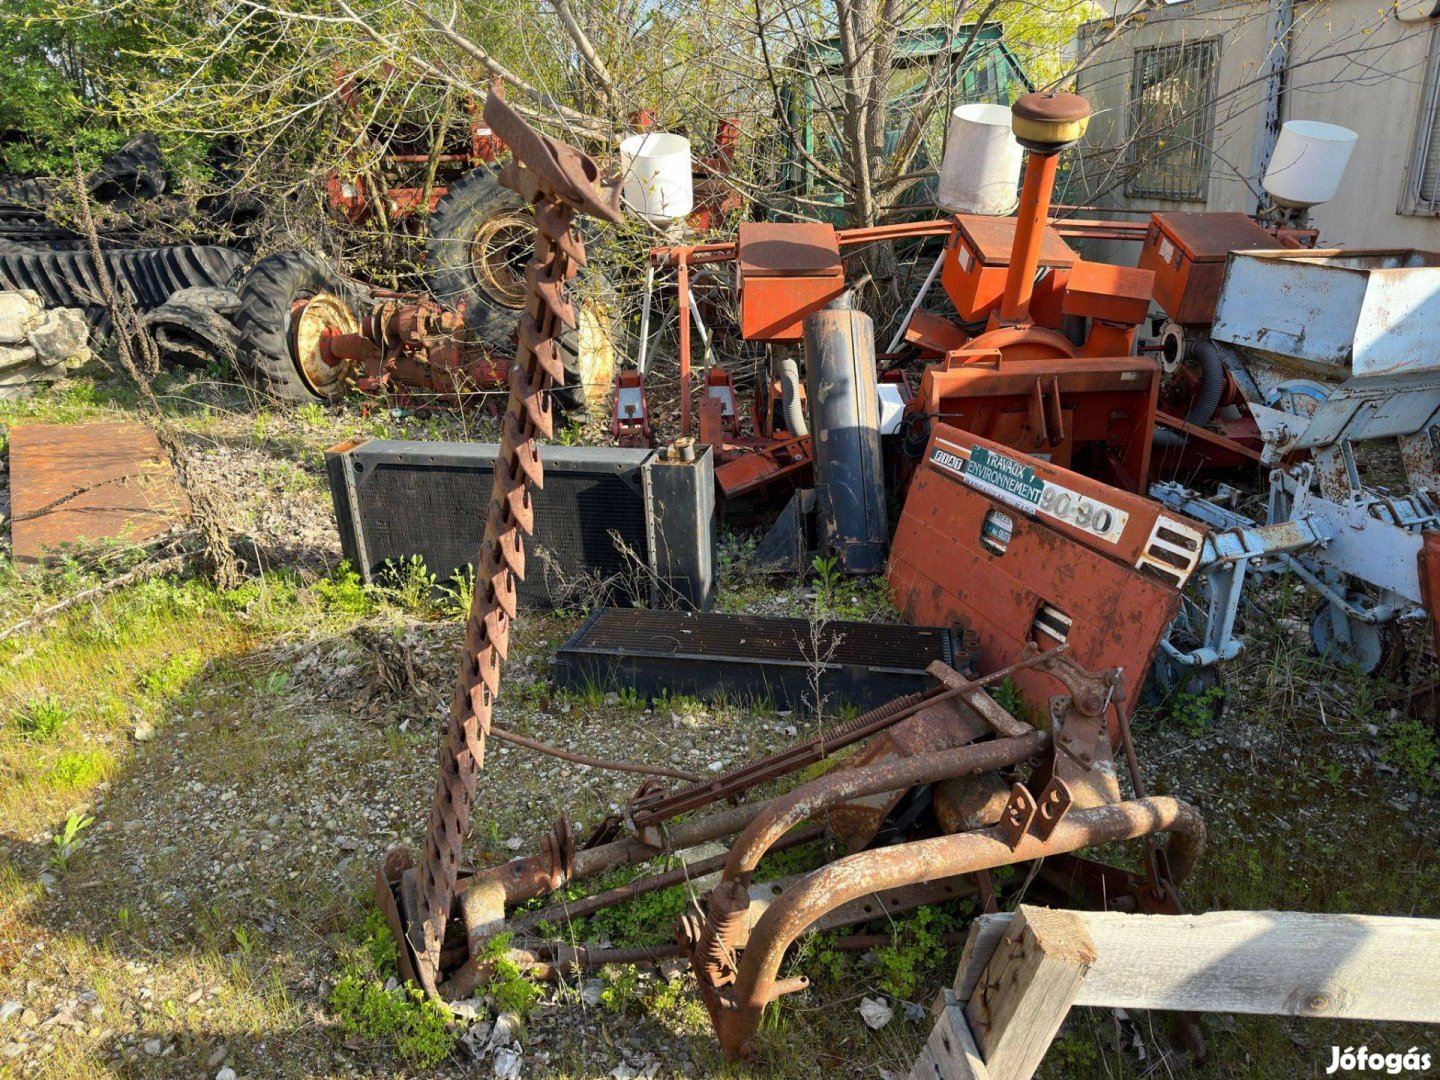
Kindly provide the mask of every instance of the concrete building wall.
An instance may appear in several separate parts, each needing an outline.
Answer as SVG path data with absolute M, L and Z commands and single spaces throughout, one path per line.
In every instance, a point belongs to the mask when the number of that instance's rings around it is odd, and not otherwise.
M 1070 193 L 1092 193 L 1098 205 L 1124 209 L 1256 211 L 1260 191 L 1258 163 L 1270 136 L 1266 125 L 1267 65 L 1274 47 L 1274 14 L 1266 1 L 1186 0 L 1151 13 L 1140 26 L 1099 47 L 1077 82 L 1096 110 Z M 1415 247 L 1440 250 L 1440 216 L 1400 213 L 1435 37 L 1435 21 L 1405 24 L 1370 0 L 1300 0 L 1294 4 L 1294 21 L 1279 118 L 1317 120 L 1346 126 L 1360 133 L 1356 149 L 1336 198 L 1312 211 L 1312 222 L 1321 229 L 1323 242 L 1352 247 Z M 1131 134 L 1132 84 L 1136 50 L 1208 39 L 1218 41 L 1207 188 L 1203 199 L 1175 199 L 1128 195 L 1125 182 L 1136 166 L 1125 145 Z M 1081 29 L 1081 55 L 1111 34 L 1107 23 L 1092 23 Z

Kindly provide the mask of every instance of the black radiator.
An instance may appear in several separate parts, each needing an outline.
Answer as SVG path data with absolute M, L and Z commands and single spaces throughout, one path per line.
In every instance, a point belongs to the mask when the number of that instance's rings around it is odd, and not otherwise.
M 526 580 L 518 586 L 521 601 L 537 607 L 555 607 L 575 603 L 707 608 L 713 596 L 713 465 L 708 447 L 698 447 L 695 462 L 672 462 L 651 450 L 543 445 L 544 488 L 533 492 L 536 531 L 526 544 Z M 343 553 L 367 581 L 378 579 L 390 566 L 421 556 L 430 572 L 445 581 L 473 564 L 484 530 L 497 444 L 373 440 L 339 445 L 327 450 L 327 467 Z
M 847 705 L 865 711 L 903 695 L 938 686 L 925 668 L 936 659 L 958 669 L 966 666 L 949 629 L 837 621 L 814 625 L 806 619 L 610 608 L 594 612 L 554 657 L 556 685 L 568 690 L 632 690 L 647 698 L 686 694 L 708 702 L 722 699 L 742 705 L 769 704 L 776 708 L 813 712 L 817 681 L 825 712 L 832 713 Z

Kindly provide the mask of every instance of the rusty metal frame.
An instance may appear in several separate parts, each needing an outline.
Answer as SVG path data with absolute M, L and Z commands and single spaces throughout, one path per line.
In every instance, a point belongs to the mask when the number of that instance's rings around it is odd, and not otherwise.
M 565 377 L 555 341 L 563 327 L 575 328 L 576 320 L 564 286 L 586 259 L 582 241 L 573 226 L 577 213 L 617 222 L 621 219 L 618 184 L 602 182 L 598 166 L 581 152 L 536 132 L 507 104 L 498 82 L 485 104 L 484 119 L 514 154 L 501 173 L 500 181 L 536 207 L 535 254 L 526 269 L 528 301 L 519 323 L 517 355 L 509 367 L 509 402 L 501 423 L 501 444 L 494 468 L 492 492 L 455 690 L 444 739 L 419 870 L 404 870 L 399 880 L 403 924 L 400 936 L 420 986 L 430 994 L 437 993 L 448 923 L 456 896 L 464 839 L 470 819 L 516 605 L 516 583 L 525 573 L 524 537 L 534 529 L 530 488 L 544 486 L 537 439 L 552 435 L 552 415 L 547 390 Z M 573 849 L 567 821 L 561 821 L 546 848 L 544 872 L 553 887 L 567 876 Z M 383 871 L 376 879 L 382 905 L 394 905 L 390 883 Z
M 1175 883 L 1183 881 L 1204 847 L 1205 828 L 1197 809 L 1171 797 L 1153 797 L 1077 811 L 1067 816 L 1046 839 L 1029 833 L 1012 849 L 1000 827 L 921 840 L 862 852 L 839 860 L 813 872 L 770 905 L 748 935 L 748 945 L 722 986 L 701 978 L 700 985 L 727 1060 L 752 1057 L 756 1050 L 754 1039 L 765 1006 L 784 994 L 808 987 L 805 976 L 776 980 L 783 955 L 796 938 L 834 907 L 871 893 L 915 882 L 977 872 L 1104 844 L 1168 832 L 1170 872 Z M 709 912 L 710 924 L 732 925 L 739 920 L 732 897 L 723 895 Z M 715 950 L 728 964 L 732 958 L 723 948 Z

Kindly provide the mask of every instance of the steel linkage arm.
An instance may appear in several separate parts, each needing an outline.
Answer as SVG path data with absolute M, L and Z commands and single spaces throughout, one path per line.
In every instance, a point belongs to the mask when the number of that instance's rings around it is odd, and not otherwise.
M 597 164 L 581 152 L 538 133 L 507 105 L 497 84 L 483 108 L 486 123 L 510 148 L 513 156 L 499 178 L 535 207 L 535 252 L 525 271 L 529 297 L 519 325 L 516 355 L 508 370 L 509 402 L 501 423 L 501 438 L 455 691 L 444 737 L 418 881 L 403 893 L 407 945 L 414 951 L 414 971 L 426 992 L 437 993 L 445 932 L 455 898 L 464 838 L 469 828 L 473 804 L 516 605 L 516 583 L 525 573 L 524 537 L 532 531 L 534 510 L 529 489 L 543 484 L 537 438 L 551 436 L 552 420 L 548 390 L 563 381 L 563 368 L 555 345 L 562 328 L 575 326 L 575 316 L 564 286 L 585 260 L 583 244 L 573 225 L 577 213 L 617 222 L 621 219 L 618 185 L 602 182 Z M 569 848 L 562 840 L 552 852 L 558 864 L 553 872 L 563 875 Z
M 836 907 L 869 894 L 910 884 L 1001 867 L 1096 845 L 1135 839 L 1162 832 L 1169 834 L 1169 865 L 1177 886 L 1190 871 L 1204 846 L 1205 828 L 1197 809 L 1170 797 L 1152 797 L 1070 812 L 1045 840 L 1027 833 L 1013 849 L 1000 827 L 927 839 L 866 851 L 840 859 L 809 874 L 772 902 L 750 932 L 730 987 L 707 985 L 701 964 L 696 965 L 702 992 L 727 1059 L 749 1058 L 757 1051 L 753 1040 L 765 1006 L 783 994 L 809 985 L 804 976 L 777 983 L 776 976 L 786 950 L 802 932 Z

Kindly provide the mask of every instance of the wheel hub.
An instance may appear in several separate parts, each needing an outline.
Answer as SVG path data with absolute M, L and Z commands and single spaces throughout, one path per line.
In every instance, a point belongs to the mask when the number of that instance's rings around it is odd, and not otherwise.
M 291 316 L 291 350 L 297 368 L 305 382 L 320 396 L 329 398 L 342 375 L 342 364 L 331 359 L 326 343 L 335 336 L 358 333 L 359 321 L 343 298 L 326 291 L 294 301 Z
M 515 309 L 523 308 L 526 298 L 525 266 L 534 234 L 534 220 L 528 213 L 515 211 L 495 216 L 482 224 L 476 231 L 471 243 L 471 270 L 480 289 L 506 306 Z

